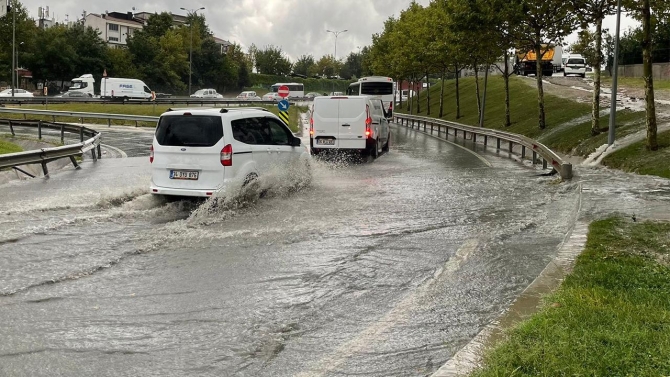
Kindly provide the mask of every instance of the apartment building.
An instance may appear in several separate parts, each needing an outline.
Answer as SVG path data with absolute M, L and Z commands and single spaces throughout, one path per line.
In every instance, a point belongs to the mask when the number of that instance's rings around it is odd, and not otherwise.
M 91 13 L 86 15 L 84 19 L 84 25 L 100 31 L 100 37 L 112 46 L 126 46 L 128 37 L 132 36 L 134 32 L 143 28 L 144 24 L 135 20 L 132 12 L 125 13 L 115 12 L 107 12 L 103 14 L 97 14 Z

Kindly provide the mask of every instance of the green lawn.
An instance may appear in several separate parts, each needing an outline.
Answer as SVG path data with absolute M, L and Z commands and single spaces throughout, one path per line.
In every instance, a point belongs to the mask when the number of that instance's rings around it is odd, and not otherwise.
M 649 151 L 646 147 L 646 141 L 637 142 L 627 147 L 621 149 L 609 155 L 603 160 L 603 164 L 610 167 L 645 175 L 654 175 L 670 179 L 670 131 L 658 134 L 659 151 Z
M 491 76 L 488 81 L 487 98 L 485 114 L 485 127 L 499 129 L 524 135 L 535 138 L 545 132 L 538 127 L 538 117 L 537 91 L 535 87 L 521 80 L 528 80 L 514 76 L 510 78 L 511 116 L 512 125 L 508 128 L 504 127 L 505 111 L 505 104 L 504 79 L 499 76 Z M 442 119 L 474 126 L 478 126 L 478 114 L 475 81 L 473 77 L 459 79 L 461 114 L 461 118 L 456 119 L 456 101 L 455 80 L 445 80 L 444 113 Z M 591 105 L 579 103 L 569 100 L 545 94 L 545 100 L 547 131 L 561 124 L 589 113 Z M 431 88 L 431 116 L 436 117 L 439 113 L 439 101 L 440 85 L 436 85 Z M 427 116 L 425 91 L 420 94 L 422 111 L 419 115 Z M 406 113 L 406 104 L 396 109 Z M 483 78 L 480 82 L 483 93 Z
M 486 353 L 484 368 L 473 373 L 472 377 L 502 376 L 670 376 L 670 223 L 635 223 L 628 219 L 612 218 L 591 223 L 585 250 L 578 258 L 573 272 L 568 275 L 560 288 L 544 300 L 544 309 L 509 331 L 505 340 Z
M 5 140 L 0 139 L 0 154 L 4 154 L 20 152 L 24 150 L 20 147 L 20 146 Z

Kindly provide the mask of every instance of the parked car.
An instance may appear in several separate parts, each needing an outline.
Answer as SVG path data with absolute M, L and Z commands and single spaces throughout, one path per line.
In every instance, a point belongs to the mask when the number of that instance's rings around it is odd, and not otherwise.
M 389 150 L 391 132 L 381 99 L 365 96 L 321 96 L 315 98 L 312 107 L 310 123 L 310 146 L 312 156 L 327 150 L 338 150 L 358 152 L 376 158 L 381 153 Z
M 151 174 L 150 193 L 157 195 L 208 197 L 215 196 L 229 188 L 242 187 L 257 180 L 269 180 L 275 174 L 283 174 L 306 184 L 311 177 L 309 151 L 279 118 L 265 109 L 240 107 L 228 109 L 182 109 L 163 113 L 159 119 L 150 152 Z
M 57 98 L 92 98 L 92 94 L 83 92 L 75 91 L 68 91 L 61 94 L 54 96 Z
M 264 94 L 262 98 L 262 100 L 269 101 L 281 101 L 283 98 L 279 96 L 279 94 L 275 92 L 269 92 L 265 94 Z
M 34 97 L 34 95 L 30 92 L 23 89 L 14 89 L 14 97 L 21 97 L 25 98 L 26 97 Z M 12 97 L 12 89 L 7 89 L 0 92 L 0 97 Z
M 192 98 L 200 98 L 219 99 L 224 97 L 220 94 L 214 89 L 201 89 L 189 96 Z
M 254 91 L 243 91 L 236 97 L 237 99 L 246 100 L 261 100 L 261 97 L 257 96 L 256 92 Z
M 306 94 L 305 97 L 306 98 L 312 99 L 316 97 L 321 96 L 321 93 L 315 92 L 310 92 Z
M 576 75 L 580 76 L 584 79 L 587 69 L 586 61 L 582 55 L 569 55 L 566 57 L 564 57 L 565 61 L 563 68 L 563 76 L 572 75 Z

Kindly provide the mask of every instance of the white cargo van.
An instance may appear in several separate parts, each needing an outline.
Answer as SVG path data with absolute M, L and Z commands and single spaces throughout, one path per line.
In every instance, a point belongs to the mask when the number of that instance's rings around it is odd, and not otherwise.
M 390 137 L 390 127 L 385 115 L 381 99 L 365 96 L 321 96 L 314 99 L 310 124 L 310 140 L 311 154 L 316 155 L 327 150 L 356 151 L 376 158 L 380 153 L 389 149 Z
M 152 96 L 151 89 L 142 81 L 137 79 L 121 78 L 103 78 L 100 85 L 101 97 L 106 98 L 140 99 L 151 100 Z

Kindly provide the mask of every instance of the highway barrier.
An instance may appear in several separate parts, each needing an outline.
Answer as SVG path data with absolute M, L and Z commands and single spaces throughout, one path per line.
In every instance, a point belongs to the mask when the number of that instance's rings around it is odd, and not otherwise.
M 393 116 L 396 123 L 414 129 L 421 130 L 426 133 L 446 138 L 451 135 L 457 138 L 461 135 L 463 139 L 469 139 L 474 143 L 481 143 L 485 146 L 489 146 L 489 143 L 495 140 L 497 152 L 504 148 L 511 154 L 519 154 L 522 160 L 528 158 L 528 153 L 532 152 L 531 160 L 533 164 L 541 163 L 545 170 L 549 165 L 565 180 L 572 178 L 572 165 L 568 163 L 546 146 L 530 138 L 512 133 L 503 131 L 470 126 L 434 118 L 394 113 Z
M 81 126 L 63 123 L 59 123 L 47 122 L 39 120 L 22 120 L 0 119 L 0 126 L 8 126 L 12 135 L 15 135 L 15 127 L 27 127 L 36 128 L 38 133 L 38 138 L 42 140 L 42 129 L 50 129 L 60 131 L 61 142 L 64 142 L 65 133 L 73 133 L 79 136 L 79 143 L 35 150 L 0 155 L 0 169 L 9 167 L 14 168 L 32 177 L 35 177 L 17 167 L 21 165 L 34 164 L 40 164 L 43 170 L 44 176 L 48 178 L 49 174 L 46 163 L 63 158 L 69 158 L 76 168 L 80 168 L 75 157 L 80 157 L 90 150 L 94 161 L 101 157 L 100 143 L 101 139 L 101 134 L 94 130 Z

